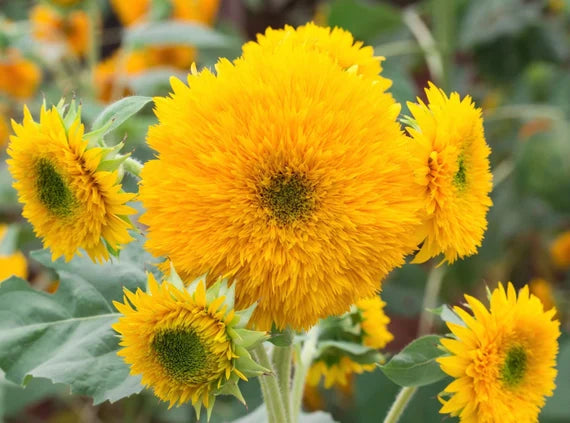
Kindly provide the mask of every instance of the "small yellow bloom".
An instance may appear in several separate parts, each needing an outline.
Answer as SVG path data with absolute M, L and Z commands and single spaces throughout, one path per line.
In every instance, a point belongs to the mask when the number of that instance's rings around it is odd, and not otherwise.
M 125 289 L 124 303 L 114 302 L 115 306 L 123 315 L 113 327 L 121 336 L 120 344 L 123 348 L 118 353 L 131 367 L 131 375 L 142 374 L 142 383 L 151 388 L 159 399 L 170 402 L 170 406 L 191 401 L 198 411 L 202 404 L 210 410 L 219 391 L 226 384 L 235 385 L 237 396 L 243 400 L 237 388 L 238 379 L 246 380 L 252 370 L 254 374 L 260 374 L 259 367 L 253 362 L 247 349 L 264 338 L 264 333 L 260 333 L 251 342 L 244 344 L 246 338 L 252 338 L 252 331 L 243 332 L 247 320 L 233 310 L 233 295 L 225 283 L 212 287 L 216 292 L 206 291 L 204 280 L 195 281 L 191 291 L 165 281 L 159 285 L 153 276 L 149 273 L 147 294 L 139 289 L 135 294 Z
M 550 248 L 550 252 L 552 260 L 556 266 L 562 269 L 570 267 L 570 231 L 566 231 L 557 237 L 552 244 Z
M 412 138 L 409 145 L 410 154 L 421 158 L 423 165 L 415 171 L 417 180 L 424 188 L 424 196 L 426 217 L 424 227 L 420 232 L 425 238 L 423 245 L 415 258 L 414 262 L 423 262 L 441 253 L 445 254 L 445 260 L 451 263 L 458 258 L 474 254 L 481 244 L 487 225 L 486 214 L 492 203 L 489 194 L 492 188 L 492 177 L 489 166 L 489 158 L 490 150 L 485 141 L 480 109 L 474 107 L 471 99 L 468 95 L 462 100 L 457 93 L 452 93 L 450 97 L 431 83 L 426 90 L 428 106 L 418 99 L 419 104 L 407 103 L 415 121 L 412 127 L 406 128 Z
M 22 57 L 18 51 L 14 49 L 8 49 L 3 53 L 0 52 L 0 92 L 18 99 L 25 99 L 31 97 L 36 91 L 41 79 L 41 72 L 38 66 L 34 63 Z
M 443 406 L 439 412 L 459 417 L 461 423 L 536 423 L 541 408 L 545 403 L 545 396 L 551 396 L 555 387 L 554 381 L 557 372 L 555 368 L 558 346 L 557 339 L 560 335 L 559 322 L 555 319 L 556 309 L 545 311 L 543 305 L 537 297 L 530 294 L 528 285 L 521 289 L 518 294 L 510 282 L 506 291 L 501 283 L 492 293 L 489 311 L 481 302 L 470 296 L 465 296 L 473 315 L 458 307 L 453 308 L 466 325 L 447 323 L 455 339 L 444 338 L 441 342 L 451 355 L 437 359 L 443 371 L 455 379 L 445 389 L 441 399 Z
M 26 279 L 28 274 L 27 271 L 27 262 L 26 257 L 19 251 L 9 255 L 0 255 L 0 283 L 7 279 L 13 276 L 20 277 L 18 278 Z
M 553 293 L 551 284 L 547 280 L 540 278 L 533 278 L 529 283 L 530 293 L 535 296 L 539 298 L 543 305 L 545 310 L 549 310 L 557 305 Z
M 361 325 L 363 332 L 364 345 L 377 349 L 382 349 L 393 339 L 393 335 L 389 331 L 387 326 L 390 322 L 389 317 L 385 314 L 383 309 L 386 304 L 377 294 L 376 296 L 359 300 L 356 305 L 360 312 L 362 321 Z
M 211 24 L 216 14 L 219 7 L 219 0 L 170 0 L 172 10 L 170 18 L 177 20 L 195 21 L 204 23 Z M 111 5 L 116 14 L 123 25 L 128 26 L 146 21 L 147 20 L 151 4 L 151 0 L 139 0 L 135 1 L 115 0 L 111 0 Z
M 141 220 L 150 227 L 146 248 L 157 256 L 168 256 L 184 276 L 190 279 L 202 274 L 223 275 L 236 283 L 237 307 L 242 308 L 259 301 L 252 321 L 258 329 L 270 329 L 273 323 L 278 327 L 309 328 L 320 318 L 345 313 L 360 298 L 375 295 L 382 279 L 416 247 L 415 231 L 420 222 L 421 186 L 413 181 L 413 169 L 420 165 L 406 150 L 407 142 L 396 119 L 401 108 L 378 82 L 342 68 L 331 54 L 287 39 L 263 54 L 252 53 L 232 63 L 223 59 L 216 65 L 217 75 L 208 70 L 189 74 L 188 85 L 172 78 L 173 95 L 154 100 L 159 124 L 149 129 L 148 143 L 157 153 L 157 159 L 147 162 L 142 172 L 140 195 L 146 211 Z
M 88 142 L 84 137 L 84 128 L 78 113 L 72 121 L 67 128 L 64 122 L 64 118 L 55 107 L 49 109 L 41 108 L 40 123 L 34 121 L 27 107 L 24 107 L 24 119 L 21 125 L 13 121 L 14 134 L 8 148 L 10 159 L 6 162 L 15 181 L 14 186 L 18 192 L 20 202 L 24 204 L 23 214 L 32 224 L 38 237 L 42 238 L 45 246 L 51 248 L 53 260 L 63 255 L 67 261 L 82 247 L 89 255 L 95 261 L 106 260 L 109 256 L 108 247 L 116 251 L 132 239 L 128 232 L 132 225 L 127 216 L 137 211 L 126 205 L 135 195 L 122 192 L 118 172 L 99 169 L 107 153 L 102 147 L 88 148 Z
M 307 377 L 307 384 L 310 386 L 314 386 L 318 385 L 322 377 L 324 377 L 324 385 L 326 389 L 331 388 L 334 384 L 344 389 L 350 382 L 353 374 L 360 374 L 364 372 L 370 372 L 375 370 L 377 364 L 360 364 L 345 355 L 343 356 L 337 361 L 328 364 L 324 359 L 316 361 L 312 364 Z
M 91 23 L 87 14 L 81 10 L 75 10 L 63 15 L 56 10 L 43 5 L 37 5 L 32 9 L 30 17 L 35 38 L 43 42 L 54 43 L 63 43 L 70 49 L 72 53 L 78 56 L 85 55 L 89 47 L 89 35 Z

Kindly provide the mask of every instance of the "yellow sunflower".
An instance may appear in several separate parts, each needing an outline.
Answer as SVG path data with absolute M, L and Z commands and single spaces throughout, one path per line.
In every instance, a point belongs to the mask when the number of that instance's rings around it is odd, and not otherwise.
M 81 56 L 85 55 L 89 47 L 89 35 L 91 22 L 86 12 L 79 10 L 75 10 L 65 14 L 61 14 L 56 10 L 43 5 L 37 5 L 31 10 L 30 20 L 32 24 L 34 36 L 38 40 L 50 43 L 64 43 L 76 55 Z
M 12 49 L 8 49 L 4 51 L 0 51 L 0 93 L 19 99 L 25 99 L 31 97 L 36 91 L 41 79 L 41 72 L 38 66 L 34 63 L 22 57 L 18 50 Z
M 84 128 L 79 114 L 72 106 L 65 117 L 55 106 L 49 110 L 42 106 L 39 124 L 34 121 L 26 106 L 22 125 L 13 121 L 14 133 L 8 148 L 9 160 L 9 169 L 15 181 L 14 186 L 18 192 L 20 202 L 24 204 L 23 215 L 31 222 L 38 237 L 42 238 L 45 246 L 51 248 L 53 260 L 63 255 L 67 261 L 82 247 L 94 261 L 106 260 L 109 255 L 108 249 L 115 251 L 132 239 L 127 230 L 133 226 L 127 216 L 137 211 L 126 205 L 135 195 L 122 192 L 118 172 L 100 169 L 110 149 L 96 147 L 88 149 L 88 142 L 84 137 Z
M 570 267 L 570 231 L 566 231 L 557 237 L 552 244 L 550 248 L 550 253 L 552 260 L 556 266 L 562 269 Z
M 423 231 L 426 236 L 422 247 L 416 256 L 414 262 L 423 262 L 441 253 L 445 254 L 445 260 L 451 263 L 458 258 L 474 254 L 481 244 L 487 225 L 486 214 L 492 203 L 489 194 L 492 188 L 492 177 L 489 167 L 489 158 L 490 150 L 485 140 L 480 109 L 474 107 L 471 99 L 468 95 L 462 100 L 457 93 L 452 93 L 450 97 L 431 83 L 426 90 L 428 106 L 418 99 L 419 104 L 407 103 L 415 121 L 407 130 L 412 137 L 409 145 L 410 153 L 420 158 L 423 164 L 416 172 L 416 178 L 424 188 L 424 195 L 426 219 Z
M 270 329 L 273 322 L 279 327 L 308 328 L 324 317 L 345 312 L 360 298 L 374 295 L 386 273 L 401 264 L 417 240 L 411 238 L 419 222 L 418 212 L 421 207 L 421 190 L 412 178 L 414 162 L 405 149 L 406 141 L 396 120 L 400 108 L 381 86 L 339 67 L 329 55 L 283 42 L 274 51 L 237 60 L 235 65 L 223 59 L 217 66 L 217 77 L 208 70 L 188 75 L 188 86 L 172 78 L 173 95 L 155 100 L 159 124 L 149 129 L 148 144 L 158 152 L 158 158 L 147 163 L 143 169 L 140 193 L 146 211 L 141 220 L 149 226 L 147 248 L 156 255 L 169 257 L 185 277 L 190 278 L 208 272 L 214 277 L 223 275 L 236 282 L 237 308 L 243 308 L 260 300 L 252 321 L 259 329 Z
M 337 362 L 329 363 L 325 360 L 318 360 L 312 364 L 307 376 L 307 384 L 310 386 L 314 386 L 318 385 L 322 377 L 324 377 L 324 385 L 326 389 L 330 388 L 334 385 L 341 387 L 346 387 L 351 381 L 352 376 L 355 374 L 360 374 L 366 371 L 374 371 L 376 367 L 376 364 L 361 364 L 344 355 Z
M 466 326 L 447 323 L 456 339 L 442 339 L 442 345 L 452 354 L 438 359 L 443 371 L 456 379 L 443 390 L 450 398 L 442 401 L 443 405 L 440 412 L 458 416 L 463 423 L 536 423 L 541 408 L 545 402 L 545 396 L 551 396 L 555 387 L 557 340 L 560 334 L 558 321 L 554 319 L 556 308 L 545 311 L 539 299 L 530 293 L 527 285 L 519 291 L 518 298 L 513 285 L 509 283 L 506 291 L 501 283 L 493 292 L 490 301 L 490 310 L 473 297 L 465 296 L 473 315 L 456 306 L 455 310 Z
M 170 406 L 191 401 L 199 413 L 202 403 L 210 412 L 215 399 L 215 395 L 233 393 L 243 401 L 237 385 L 238 379 L 247 380 L 247 376 L 253 376 L 269 370 L 261 368 L 252 360 L 248 350 L 265 338 L 265 333 L 246 330 L 247 313 L 236 313 L 233 309 L 233 290 L 227 288 L 226 282 L 219 282 L 206 292 L 204 279 L 195 281 L 190 289 L 185 289 L 181 282 L 178 287 L 166 281 L 159 285 L 150 273 L 148 279 L 148 293 L 140 290 L 135 293 L 125 290 L 124 303 L 114 302 L 115 306 L 123 316 L 112 326 L 121 336 L 120 344 L 123 348 L 118 353 L 131 367 L 131 374 L 142 374 L 142 384 L 151 388 L 159 399 L 170 402 Z
M 282 29 L 268 28 L 264 34 L 257 34 L 257 42 L 248 42 L 243 47 L 243 58 L 253 54 L 264 54 L 280 47 L 284 43 L 290 45 L 313 50 L 317 52 L 328 54 L 342 69 L 354 69 L 356 73 L 366 78 L 373 79 L 385 89 L 391 87 L 392 81 L 379 75 L 382 70 L 381 63 L 385 57 L 374 56 L 374 49 L 370 46 L 363 46 L 363 42 L 355 41 L 351 33 L 338 27 L 332 28 L 318 26 L 311 22 L 296 28 L 287 25 Z
M 361 326 L 363 333 L 363 341 L 366 346 L 377 349 L 383 348 L 393 339 L 393 335 L 389 331 L 387 327 L 390 321 L 389 317 L 385 314 L 383 309 L 386 304 L 378 295 L 372 297 L 363 299 L 357 301 L 356 306 L 360 313 L 361 317 Z

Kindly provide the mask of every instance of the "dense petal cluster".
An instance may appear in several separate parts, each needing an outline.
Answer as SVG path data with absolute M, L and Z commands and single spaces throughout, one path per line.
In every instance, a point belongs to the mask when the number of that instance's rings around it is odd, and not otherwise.
M 415 121 L 407 130 L 412 138 L 410 142 L 410 154 L 420 157 L 423 165 L 415 171 L 417 180 L 424 188 L 425 214 L 425 224 L 423 230 L 425 237 L 423 244 L 415 259 L 416 262 L 423 262 L 443 252 L 447 261 L 452 262 L 458 258 L 474 254 L 481 244 L 487 225 L 486 214 L 492 203 L 489 194 L 492 188 L 492 177 L 489 166 L 489 158 L 490 150 L 485 140 L 480 109 L 475 108 L 469 95 L 461 99 L 457 93 L 452 93 L 449 97 L 440 89 L 431 84 L 426 90 L 428 101 L 427 107 L 420 99 L 419 104 L 407 103 Z
M 406 150 L 407 141 L 396 121 L 400 108 L 380 83 L 364 78 L 354 70 L 341 68 L 331 54 L 293 43 L 283 42 L 260 54 L 251 53 L 233 63 L 223 60 L 216 65 L 217 75 L 207 70 L 189 75 L 188 86 L 172 78 L 173 95 L 155 100 L 159 124 L 149 129 L 148 144 L 157 151 L 157 159 L 147 162 L 142 173 L 141 198 L 147 211 L 141 219 L 149 228 L 147 247 L 153 254 L 168 256 L 185 277 L 192 278 L 207 272 L 214 277 L 222 275 L 236 282 L 237 307 L 242 308 L 259 301 L 253 320 L 257 328 L 269 329 L 274 322 L 279 327 L 308 328 L 320 318 L 345 312 L 360 298 L 374 295 L 386 274 L 404 262 L 404 257 L 418 245 L 414 235 L 419 222 L 421 187 L 411 176 L 418 165 Z
M 264 339 L 265 333 L 254 333 L 240 329 L 247 323 L 247 319 L 234 312 L 232 292 L 227 295 L 217 286 L 215 296 L 205 290 L 205 280 L 196 281 L 191 290 L 165 281 L 159 285 L 153 275 L 149 274 L 147 293 L 139 289 L 134 293 L 125 289 L 124 303 L 114 302 L 115 306 L 123 315 L 113 327 L 121 336 L 120 344 L 123 348 L 118 353 L 131 367 L 131 374 L 142 374 L 142 383 L 151 388 L 159 399 L 170 402 L 170 406 L 191 401 L 198 411 L 202 404 L 210 411 L 218 393 L 233 393 L 243 401 L 236 384 L 238 379 L 247 380 L 247 376 L 260 373 L 260 367 L 253 362 L 243 342 L 247 338 L 252 340 L 247 347 Z M 227 385 L 233 387 L 234 391 L 221 388 Z
M 551 396 L 555 387 L 554 382 L 556 374 L 555 364 L 558 348 L 557 339 L 560 335 L 559 322 L 555 319 L 556 309 L 545 311 L 539 299 L 530 293 L 527 285 L 517 293 L 510 282 L 506 290 L 502 284 L 492 292 L 489 311 L 475 298 L 465 295 L 473 316 L 457 306 L 455 310 L 466 326 L 448 323 L 449 328 L 457 339 L 442 339 L 442 345 L 452 354 L 438 359 L 443 371 L 456 379 L 443 390 L 450 398 L 443 401 L 441 412 L 457 416 L 465 423 L 535 423 L 546 396 Z
M 22 124 L 13 122 L 14 134 L 8 148 L 8 153 L 11 158 L 7 161 L 20 202 L 24 204 L 23 215 L 32 223 L 35 232 L 52 251 L 53 260 L 62 255 L 68 261 L 82 247 L 93 260 L 99 261 L 109 258 L 108 248 L 118 250 L 132 239 L 127 230 L 132 226 L 127 216 L 136 212 L 126 204 L 135 195 L 122 192 L 118 172 L 99 169 L 107 151 L 99 147 L 88 148 L 88 142 L 84 137 L 84 128 L 79 116 L 73 119 L 64 118 L 55 107 L 49 109 L 41 108 L 40 123 L 35 122 L 26 106 Z M 64 120 L 70 121 L 67 128 Z
M 388 327 L 390 319 L 384 312 L 384 306 L 387 304 L 377 295 L 372 297 L 363 299 L 357 301 L 356 306 L 359 311 L 361 318 L 360 324 L 363 334 L 363 344 L 369 347 L 379 349 L 383 348 L 393 339 L 393 335 L 389 332 Z

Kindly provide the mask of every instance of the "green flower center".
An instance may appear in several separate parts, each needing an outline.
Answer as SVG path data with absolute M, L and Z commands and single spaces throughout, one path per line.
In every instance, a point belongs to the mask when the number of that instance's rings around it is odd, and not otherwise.
M 466 173 L 465 159 L 463 154 L 461 154 L 458 159 L 458 170 L 454 176 L 454 178 L 453 182 L 456 187 L 460 190 L 461 190 L 465 189 L 467 184 Z
M 268 209 L 277 222 L 282 225 L 286 225 L 292 223 L 293 221 L 305 219 L 310 214 L 314 207 L 314 188 L 305 176 L 294 172 L 290 174 L 280 172 L 270 178 L 269 183 L 261 188 L 260 193 L 261 204 L 264 208 Z
M 167 329 L 156 334 L 152 342 L 152 349 L 156 352 L 159 363 L 163 366 L 171 377 L 180 382 L 202 383 L 209 381 L 208 360 L 208 352 L 204 346 L 199 336 L 192 330 L 185 330 Z
M 506 359 L 501 370 L 501 380 L 508 386 L 513 387 L 520 383 L 524 376 L 527 366 L 527 356 L 523 346 L 515 346 L 510 348 L 506 355 Z
M 48 159 L 42 158 L 36 162 L 36 186 L 40 201 L 49 211 L 58 216 L 68 216 L 71 212 L 74 201 L 73 196 L 70 190 L 67 186 L 63 178 L 58 172 L 55 167 Z

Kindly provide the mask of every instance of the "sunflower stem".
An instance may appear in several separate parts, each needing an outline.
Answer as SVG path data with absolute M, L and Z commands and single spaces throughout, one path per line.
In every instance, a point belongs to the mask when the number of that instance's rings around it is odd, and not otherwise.
M 273 374 L 263 375 L 258 378 L 267 408 L 268 414 L 268 419 L 269 423 L 288 423 L 289 420 L 285 412 L 285 409 L 279 387 L 277 377 Z M 266 350 L 262 342 L 254 351 L 255 357 L 260 365 L 271 370 L 273 368 Z
M 292 423 L 297 423 L 299 420 L 305 383 L 306 378 L 317 349 L 317 343 L 319 332 L 318 326 L 314 326 L 308 333 L 302 349 L 296 362 L 295 372 L 293 382 L 292 395 L 291 399 L 292 403 L 291 407 L 292 417 L 291 419 Z
M 98 3 L 97 0 L 90 0 L 87 4 L 87 12 L 89 20 L 89 41 L 87 56 L 87 62 L 89 70 L 89 81 L 87 84 L 88 87 L 93 87 L 95 70 L 99 57 L 99 51 L 100 31 L 99 24 L 100 20 Z
M 428 276 L 425 289 L 422 307 L 422 314 L 421 312 L 418 328 L 418 337 L 429 333 L 433 325 L 435 314 L 429 310 L 436 307 L 446 267 L 442 266 L 437 266 L 432 268 Z
M 135 176 L 139 177 L 143 167 L 143 164 L 134 158 L 129 157 L 123 162 L 124 170 L 134 175 Z
M 398 394 L 387 415 L 385 419 L 384 418 L 384 423 L 397 423 L 403 414 L 409 402 L 417 390 L 417 387 L 403 387 Z
M 285 410 L 285 414 L 290 422 L 291 416 L 291 371 L 292 345 L 284 347 L 276 346 L 273 351 L 272 358 L 277 374 L 277 379 L 281 393 L 281 397 Z

